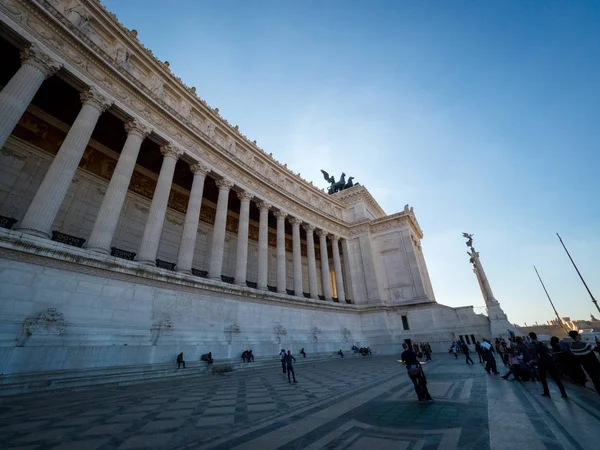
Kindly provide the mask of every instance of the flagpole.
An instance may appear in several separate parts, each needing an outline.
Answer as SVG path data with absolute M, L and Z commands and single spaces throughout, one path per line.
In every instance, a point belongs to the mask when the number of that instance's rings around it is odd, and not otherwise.
M 568 332 L 568 331 L 564 325 L 563 321 L 560 317 L 552 301 L 546 288 L 536 267 L 534 265 L 534 270 L 535 270 L 539 280 L 548 298 L 558 320 L 558 324 L 564 329 Z
M 567 249 L 562 239 L 558 233 L 557 234 L 557 235 L 564 249 L 572 263 L 576 271 L 589 294 L 593 303 L 598 311 L 600 312 L 600 308 L 597 302 L 578 269 L 578 268 Z

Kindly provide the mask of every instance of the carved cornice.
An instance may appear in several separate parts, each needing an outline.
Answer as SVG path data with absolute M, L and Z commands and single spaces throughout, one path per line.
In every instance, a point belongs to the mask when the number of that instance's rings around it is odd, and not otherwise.
M 347 189 L 345 189 L 333 195 L 333 197 L 346 205 L 351 205 L 362 201 L 367 204 L 373 212 L 381 218 L 386 216 L 385 212 L 364 186 L 360 185 Z
M 231 166 L 244 169 L 242 173 L 257 181 L 260 189 L 250 186 L 253 190 L 266 196 L 274 203 L 300 214 L 310 220 L 344 232 L 341 204 L 276 161 L 271 154 L 267 154 L 248 140 L 218 114 L 218 108 L 211 108 L 195 95 L 195 90 L 184 85 L 180 79 L 172 74 L 167 63 L 158 61 L 137 39 L 136 34 L 126 28 L 96 0 L 74 0 L 78 7 L 67 13 L 62 5 L 54 8 L 43 2 L 44 8 L 38 10 L 38 3 L 21 0 L 7 0 L 3 3 L 10 14 L 17 17 L 17 22 L 69 60 L 69 70 L 83 80 L 92 79 L 112 94 L 114 90 L 120 108 L 132 116 L 148 118 L 157 133 L 187 149 L 200 140 L 228 170 Z M 167 95 L 166 85 L 177 98 Z M 237 180 L 237 174 L 224 173 Z M 200 116 L 189 116 L 194 109 Z M 232 145 L 230 140 L 245 139 Z M 216 169 L 221 164 L 211 160 Z M 46 13 L 55 17 L 48 21 Z
M 47 78 L 57 72 L 62 66 L 61 62 L 57 61 L 40 48 L 39 44 L 33 43 L 30 47 L 23 50 L 20 55 L 21 59 L 23 65 L 27 64 L 35 67 L 42 71 Z

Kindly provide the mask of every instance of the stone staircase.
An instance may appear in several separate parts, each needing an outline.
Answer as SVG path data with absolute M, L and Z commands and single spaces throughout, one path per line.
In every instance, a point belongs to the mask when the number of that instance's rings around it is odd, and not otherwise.
M 119 366 L 72 370 L 68 370 L 0 375 L 0 397 L 21 394 L 50 391 L 59 389 L 78 390 L 91 389 L 98 386 L 121 386 L 138 383 L 214 375 L 227 368 L 231 368 L 230 374 L 262 368 L 271 368 L 280 370 L 281 364 L 279 357 L 256 358 L 254 362 L 245 363 L 239 358 L 235 360 L 215 360 L 211 366 L 202 361 L 186 361 L 186 369 L 177 369 L 177 362 L 141 365 Z M 299 355 L 294 355 L 298 366 L 336 359 L 341 359 L 336 352 L 307 355 L 306 359 Z M 356 358 L 362 355 L 346 351 L 345 358 Z

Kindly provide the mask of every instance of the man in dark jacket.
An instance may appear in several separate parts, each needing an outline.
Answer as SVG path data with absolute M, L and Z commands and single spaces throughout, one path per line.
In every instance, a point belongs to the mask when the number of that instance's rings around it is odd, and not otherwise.
M 178 370 L 180 367 L 182 363 L 183 365 L 184 370 L 186 368 L 184 359 L 183 358 L 183 352 L 181 352 L 177 357 Z
M 534 355 L 538 362 L 538 366 L 539 378 L 543 388 L 543 396 L 551 397 L 550 394 L 547 382 L 546 376 L 547 372 L 554 380 L 561 393 L 561 396 L 566 399 L 567 397 L 567 393 L 554 365 L 553 355 L 549 347 L 543 343 L 537 340 L 537 334 L 530 331 L 529 336 L 532 342 L 531 347 L 533 351 Z
M 295 378 L 295 373 L 293 368 L 292 361 L 296 361 L 295 357 L 292 356 L 290 350 L 288 350 L 286 355 L 285 356 L 285 362 L 288 376 L 288 380 L 290 384 L 291 383 L 290 374 L 292 375 L 294 383 L 298 383 L 297 382 Z
M 470 356 L 470 350 L 468 346 L 465 342 L 461 341 L 462 346 L 462 350 L 466 357 L 466 365 L 467 363 L 467 366 L 470 361 L 473 366 L 474 364 L 474 363 Z
M 592 345 L 581 340 L 581 336 L 577 331 L 573 330 L 569 332 L 569 336 L 573 339 L 570 348 L 576 362 L 581 364 L 591 379 L 597 392 L 600 394 L 600 363 L 597 358 L 593 353 L 594 349 Z

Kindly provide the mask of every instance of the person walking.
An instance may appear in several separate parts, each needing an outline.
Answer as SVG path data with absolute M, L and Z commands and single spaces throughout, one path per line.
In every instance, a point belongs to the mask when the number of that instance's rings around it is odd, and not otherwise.
M 594 347 L 590 344 L 582 341 L 581 336 L 576 330 L 569 331 L 569 336 L 574 340 L 571 344 L 571 351 L 576 361 L 585 369 L 592 381 L 597 392 L 600 394 L 600 363 L 594 354 Z
M 488 374 L 492 373 L 495 374 L 499 374 L 497 370 L 496 360 L 494 354 L 494 349 L 490 342 L 485 339 L 481 347 L 484 354 L 485 365 L 485 369 Z
M 480 341 L 476 341 L 475 348 L 479 358 L 479 363 L 483 363 L 482 354 L 482 350 Z
M 452 347 L 452 351 L 456 360 L 458 357 L 458 345 L 457 343 L 453 343 Z
M 470 356 L 470 350 L 467 344 L 463 342 L 462 343 L 462 350 L 466 357 L 466 364 L 468 365 L 470 361 L 473 366 L 474 364 L 474 363 Z
M 434 402 L 428 391 L 426 378 L 416 353 L 405 343 L 403 346 L 404 351 L 401 355 L 401 361 L 406 368 L 410 379 L 413 383 L 418 399 L 419 403 L 427 402 L 432 403 Z
M 537 334 L 530 331 L 529 336 L 531 339 L 531 347 L 535 357 L 538 361 L 538 375 L 543 388 L 543 396 L 551 397 L 550 396 L 547 380 L 547 373 L 551 376 L 555 382 L 561 393 L 562 398 L 568 398 L 566 391 L 554 365 L 553 355 L 550 349 L 543 343 L 537 340 Z
M 292 356 L 290 350 L 288 350 L 285 359 L 286 366 L 288 378 L 289 383 L 291 384 L 292 382 L 290 378 L 290 374 L 292 375 L 294 384 L 298 382 L 295 377 L 295 373 L 293 367 L 292 361 L 296 361 L 295 357 Z
M 280 357 L 282 368 L 283 375 L 284 374 L 286 374 L 286 353 L 285 349 L 282 349 L 279 355 Z

